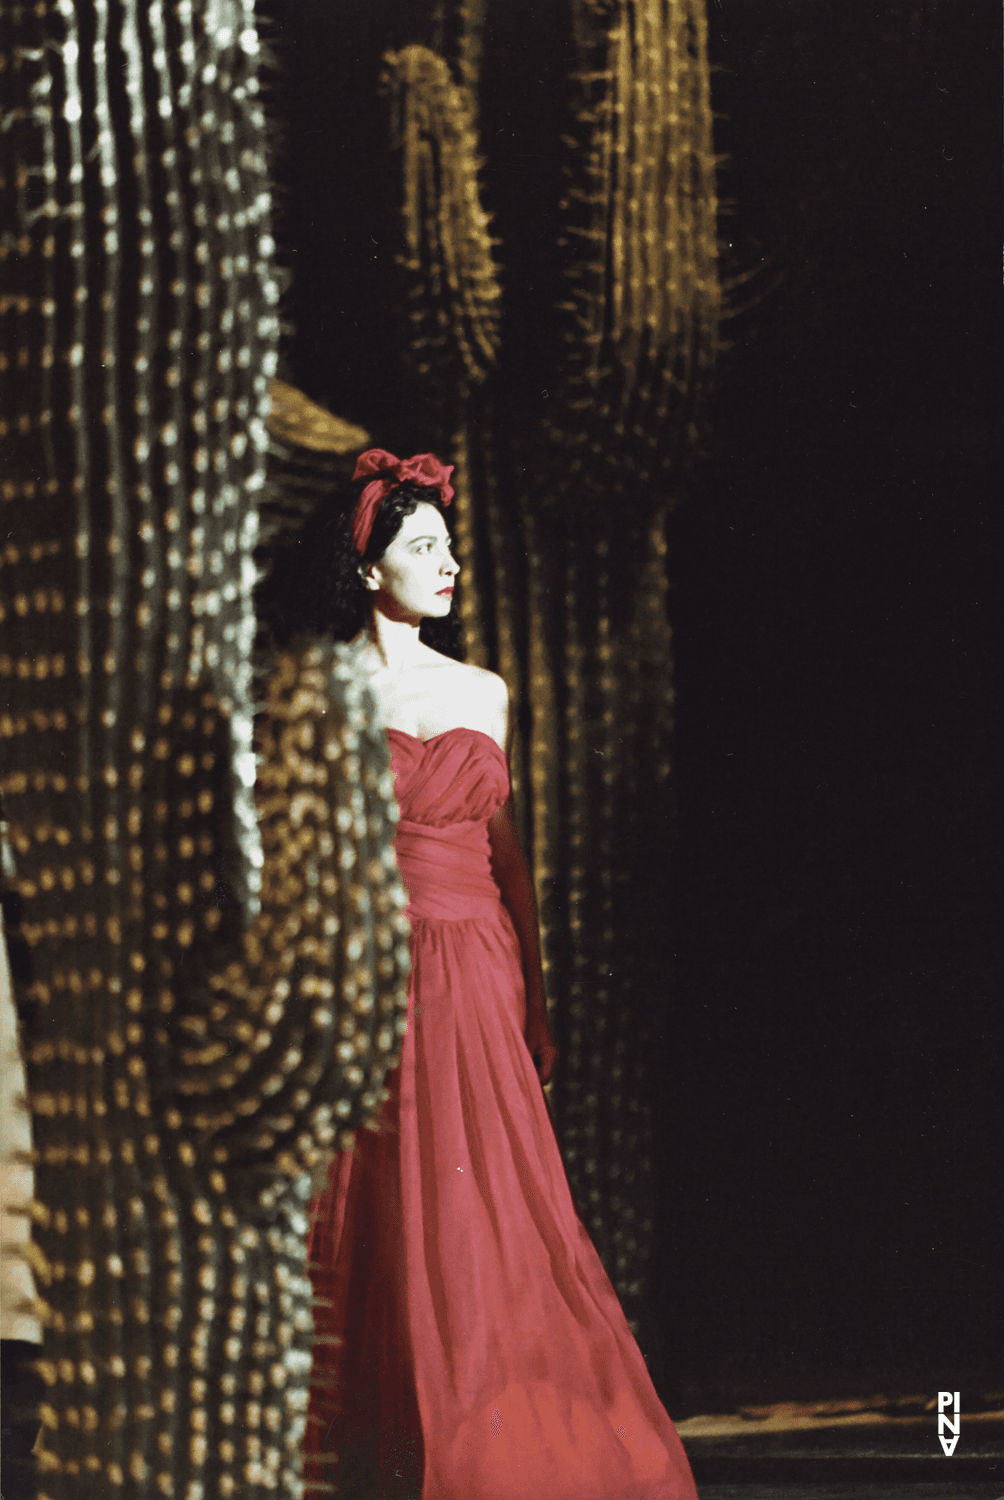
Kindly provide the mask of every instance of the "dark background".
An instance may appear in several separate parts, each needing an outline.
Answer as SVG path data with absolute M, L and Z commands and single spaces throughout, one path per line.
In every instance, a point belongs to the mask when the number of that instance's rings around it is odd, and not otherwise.
M 668 1007 L 664 1201 L 646 1346 L 671 1410 L 705 1409 L 718 1400 L 963 1389 L 963 1396 L 1004 1387 L 999 1294 L 1002 911 L 999 662 L 1000 359 L 999 22 L 971 0 L 709 0 L 720 172 L 722 254 L 731 310 L 703 461 L 686 482 L 671 528 L 677 661 L 675 970 Z M 381 51 L 410 41 L 407 5 L 301 1 L 272 6 L 284 248 L 294 272 L 287 374 L 309 392 L 389 445 L 401 417 L 382 247 L 387 224 L 385 109 L 375 90 Z M 506 359 L 522 371 L 531 404 L 547 361 L 564 77 L 571 56 L 563 4 L 512 0 L 490 6 L 482 100 L 485 200 L 495 213 L 506 283 Z
M 720 228 L 735 270 L 764 267 L 733 299 L 755 302 L 729 329 L 735 346 L 723 359 L 707 464 L 678 515 L 675 537 L 679 803 L 677 1004 L 691 1064 L 680 1070 L 683 1181 L 668 1308 L 686 1333 L 682 1368 L 775 1395 L 1004 1386 L 998 1297 L 1002 958 L 1000 698 L 1000 297 L 991 247 L 1000 238 L 998 40 L 975 5 L 712 3 L 710 13 L 723 196 L 733 203 Z

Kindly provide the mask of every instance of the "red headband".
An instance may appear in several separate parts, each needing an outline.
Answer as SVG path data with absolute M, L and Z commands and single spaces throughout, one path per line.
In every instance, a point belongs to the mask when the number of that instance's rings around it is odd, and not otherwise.
M 450 504 L 455 491 L 449 481 L 455 465 L 445 465 L 432 453 L 420 454 L 401 461 L 385 450 L 371 449 L 361 454 L 356 463 L 353 479 L 357 480 L 372 475 L 376 476 L 362 491 L 354 513 L 352 529 L 353 541 L 358 552 L 364 554 L 369 540 L 377 511 L 382 501 L 391 490 L 407 480 L 438 489 L 443 506 Z

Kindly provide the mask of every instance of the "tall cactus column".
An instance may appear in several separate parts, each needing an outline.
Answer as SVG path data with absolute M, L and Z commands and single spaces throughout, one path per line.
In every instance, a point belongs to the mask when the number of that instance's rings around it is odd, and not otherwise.
M 471 399 L 494 362 L 499 336 L 499 289 L 487 216 L 479 195 L 475 95 L 477 52 L 465 6 L 455 18 L 459 78 L 455 78 L 447 61 L 426 46 L 414 45 L 386 55 L 382 84 L 390 104 L 390 139 L 401 192 L 400 246 L 397 258 L 399 303 L 403 324 L 405 373 L 408 378 L 412 421 L 425 427 L 428 441 L 449 454 L 455 465 L 455 539 L 461 570 L 458 601 L 469 660 L 487 665 L 484 612 L 477 585 L 478 561 L 474 525 L 469 423 Z
M 0 770 L 33 969 L 26 1048 L 37 1166 L 32 1255 L 44 1321 L 43 1492 L 183 1496 L 297 1492 L 309 1362 L 310 1290 L 304 1271 L 305 1203 L 319 1155 L 374 1112 L 403 1021 L 407 952 L 394 859 L 387 754 L 347 663 L 309 649 L 285 659 L 273 684 L 263 739 L 265 860 L 254 802 L 250 668 L 256 503 L 264 484 L 265 419 L 279 323 L 252 0 L 1 4 L 0 9 L 4 112 L 0 151 L 0 512 L 2 519 Z
M 577 63 L 570 82 L 561 243 L 565 292 L 557 308 L 558 348 L 541 430 L 527 437 L 535 449 L 526 512 L 540 518 L 530 541 L 531 576 L 540 576 L 531 625 L 538 665 L 530 680 L 530 759 L 535 826 L 553 827 L 538 872 L 564 1054 L 554 1097 L 571 1181 L 629 1316 L 644 1319 L 658 1204 L 656 1156 L 673 1148 L 658 1132 L 659 1096 L 672 1086 L 672 983 L 669 929 L 673 659 L 667 600 L 666 516 L 700 443 L 702 410 L 718 352 L 721 291 L 717 266 L 717 208 L 704 0 L 578 0 L 572 11 Z

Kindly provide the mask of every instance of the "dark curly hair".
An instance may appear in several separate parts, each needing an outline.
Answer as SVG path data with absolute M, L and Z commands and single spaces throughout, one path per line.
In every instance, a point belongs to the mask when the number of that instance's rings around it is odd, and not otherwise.
M 258 590 L 258 611 L 267 622 L 275 643 L 281 647 L 296 636 L 326 636 L 340 642 L 354 639 L 369 619 L 371 597 L 363 581 L 363 565 L 380 560 L 405 520 L 421 504 L 430 504 L 446 518 L 438 489 L 405 480 L 385 497 L 378 508 L 366 550 L 361 559 L 352 540 L 352 521 L 360 483 L 320 504 L 304 526 L 297 542 L 280 552 Z M 423 619 L 419 638 L 430 647 L 460 661 L 464 655 L 460 622 L 454 605 L 446 617 Z

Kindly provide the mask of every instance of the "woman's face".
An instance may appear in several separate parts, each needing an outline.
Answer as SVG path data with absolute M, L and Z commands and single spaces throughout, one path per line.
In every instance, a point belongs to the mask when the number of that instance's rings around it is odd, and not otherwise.
M 455 577 L 459 569 L 451 553 L 447 529 L 441 513 L 432 505 L 420 504 L 415 511 L 405 517 L 398 532 L 380 560 L 367 566 L 365 572 L 366 585 L 375 595 L 374 603 L 391 618 L 416 623 L 425 617 L 446 617 L 452 604 Z

